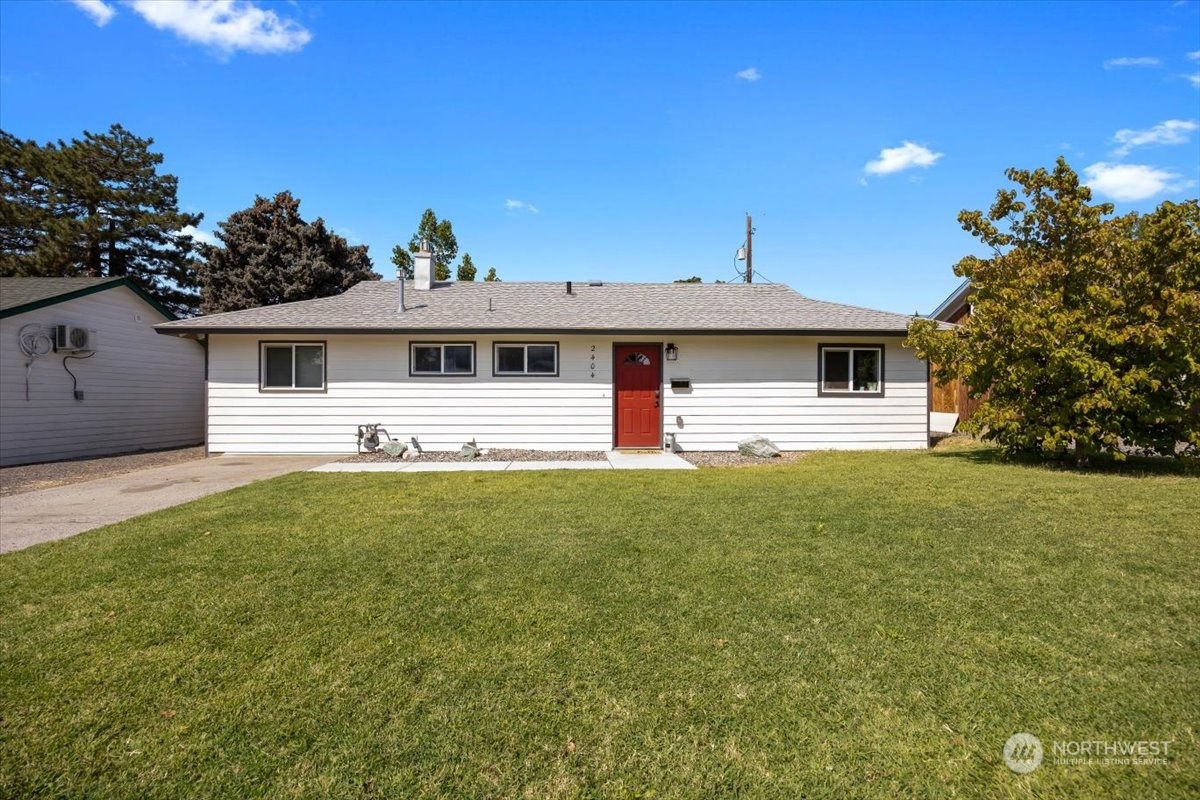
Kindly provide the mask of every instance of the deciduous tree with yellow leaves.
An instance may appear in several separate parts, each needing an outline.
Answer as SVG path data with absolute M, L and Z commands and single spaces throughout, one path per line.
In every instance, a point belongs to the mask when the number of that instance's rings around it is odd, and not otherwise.
M 1114 217 L 1111 203 L 1091 204 L 1092 194 L 1062 157 L 1052 171 L 1008 169 L 1006 175 L 1019 188 L 1000 190 L 989 211 L 963 211 L 957 217 L 963 228 L 995 251 L 991 258 L 965 257 L 955 267 L 956 274 L 970 279 L 973 287 L 971 315 L 960 328 L 941 332 L 931 320 L 914 320 L 905 344 L 934 365 L 938 382 L 961 378 L 972 397 L 985 398 L 968 424 L 1010 454 L 1072 455 L 1081 467 L 1096 453 L 1106 452 L 1121 460 L 1133 448 L 1167 456 L 1195 456 L 1200 448 L 1200 206 L 1196 199 L 1161 203 L 1153 212 Z

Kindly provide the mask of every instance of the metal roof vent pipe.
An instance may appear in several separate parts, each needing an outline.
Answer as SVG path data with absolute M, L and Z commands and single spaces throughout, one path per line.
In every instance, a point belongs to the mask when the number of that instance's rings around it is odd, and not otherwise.
M 566 295 L 573 295 L 573 285 L 572 281 L 566 281 Z
M 405 284 L 406 284 L 405 271 L 403 267 L 398 267 L 398 297 L 399 303 L 397 312 L 402 313 L 406 311 L 405 294 L 406 289 Z
M 420 249 L 414 256 L 414 289 L 421 291 L 427 291 L 433 289 L 434 267 L 434 257 L 427 241 L 421 240 Z

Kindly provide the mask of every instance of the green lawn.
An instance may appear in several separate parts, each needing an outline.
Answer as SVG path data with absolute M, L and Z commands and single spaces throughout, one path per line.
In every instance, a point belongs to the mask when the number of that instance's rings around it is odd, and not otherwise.
M 983 450 L 904 454 L 817 454 L 788 467 L 667 472 L 446 473 L 405 475 L 299 474 L 255 485 L 0 559 L 0 797 L 897 797 L 1185 797 L 1200 794 L 1200 478 L 1175 475 L 1082 474 L 991 462 Z M 1170 740 L 1168 765 L 1063 766 L 1052 763 L 1052 741 Z M 1040 769 L 1020 777 L 1004 766 L 1001 747 L 1019 730 L 1040 736 L 1047 753 Z

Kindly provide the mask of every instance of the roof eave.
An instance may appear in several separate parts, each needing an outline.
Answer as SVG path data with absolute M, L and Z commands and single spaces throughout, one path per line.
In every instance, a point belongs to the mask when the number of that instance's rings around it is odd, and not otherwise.
M 105 281 L 72 291 L 5 309 L 0 312 L 1 319 L 63 303 L 121 286 L 127 287 L 170 322 L 179 319 L 176 315 L 164 307 L 154 298 L 126 277 L 113 277 Z
M 956 307 L 965 301 L 972 288 L 971 280 L 967 278 L 927 317 L 930 319 L 946 322 L 942 317 L 949 310 Z
M 642 328 L 514 327 L 510 328 L 452 327 L 314 327 L 290 326 L 220 327 L 160 325 L 154 327 L 159 334 L 180 336 L 197 335 L 416 335 L 632 335 L 657 336 L 769 335 L 814 336 L 826 335 L 883 336 L 903 336 L 907 334 L 906 328 L 732 328 L 710 329 L 682 328 Z

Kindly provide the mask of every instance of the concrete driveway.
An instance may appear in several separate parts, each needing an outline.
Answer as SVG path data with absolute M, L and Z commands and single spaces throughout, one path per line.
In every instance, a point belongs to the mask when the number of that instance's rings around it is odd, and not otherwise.
M 328 462 L 337 456 L 219 456 L 200 460 L 149 469 L 81 483 L 0 497 L 0 553 L 15 551 L 40 543 L 66 538 L 85 531 L 257 481 L 307 469 Z

